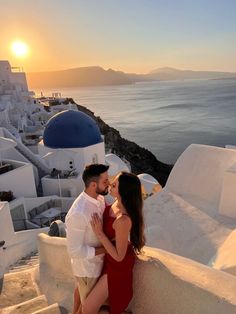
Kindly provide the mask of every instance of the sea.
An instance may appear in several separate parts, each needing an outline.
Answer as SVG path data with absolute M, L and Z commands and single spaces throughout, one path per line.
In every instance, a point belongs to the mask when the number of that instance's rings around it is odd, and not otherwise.
M 49 96 L 53 92 L 61 92 L 62 97 L 71 97 L 79 104 L 85 106 L 103 119 L 106 123 L 115 128 L 120 132 L 121 136 L 142 146 L 149 150 L 161 161 L 167 163 L 174 163 L 185 149 L 192 143 L 204 144 L 223 147 L 226 145 L 236 145 L 236 79 L 216 79 L 214 80 L 192 80 L 170 81 L 141 82 L 129 85 L 67 88 L 46 89 L 35 90 L 37 96 L 42 91 L 45 96 Z

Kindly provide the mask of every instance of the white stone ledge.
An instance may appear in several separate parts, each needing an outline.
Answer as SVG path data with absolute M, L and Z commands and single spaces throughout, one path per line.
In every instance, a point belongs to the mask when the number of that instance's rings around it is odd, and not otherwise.
M 220 314 L 224 313 L 231 314 L 236 313 L 236 278 L 228 274 L 208 267 L 188 259 L 169 253 L 165 251 L 146 247 L 144 255 L 139 256 L 134 271 L 134 296 L 130 306 L 131 310 L 136 314 L 154 314 L 159 313 L 172 314 L 185 313 L 198 314 L 202 313 L 207 314 Z M 66 247 L 66 239 L 50 237 L 44 234 L 40 234 L 38 239 L 40 258 L 40 286 L 43 292 L 51 304 L 56 302 L 70 310 L 72 305 L 74 282 L 69 259 Z

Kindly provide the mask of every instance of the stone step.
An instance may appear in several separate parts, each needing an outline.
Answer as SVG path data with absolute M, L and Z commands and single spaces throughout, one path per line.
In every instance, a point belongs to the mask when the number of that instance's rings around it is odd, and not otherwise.
M 48 306 L 48 304 L 45 295 L 41 295 L 37 297 L 15 305 L 9 307 L 3 308 L 1 314 L 31 314 L 38 310 L 39 310 Z
M 31 259 L 33 260 L 29 260 L 27 264 L 28 265 L 38 265 L 39 264 L 39 260 L 35 260 Z
M 9 274 L 11 272 L 17 272 L 23 270 L 28 270 L 26 269 L 30 270 L 30 269 L 38 267 L 38 264 L 32 264 L 30 265 L 26 265 L 16 266 L 9 269 L 8 270 Z
M 37 297 L 40 293 L 36 284 L 34 281 L 33 276 L 35 270 L 32 267 L 31 270 L 24 270 L 16 272 L 10 273 L 5 274 L 3 278 L 1 279 L 0 284 L 0 314 L 2 308 L 18 304 Z
M 24 265 L 19 267 L 15 267 L 13 268 L 8 270 L 9 273 L 16 273 L 21 271 L 30 270 L 36 268 L 37 268 L 38 265 Z
M 9 272 L 12 272 L 24 269 L 23 267 L 26 266 L 38 266 L 39 264 L 39 259 L 38 252 L 33 252 L 32 255 L 24 257 L 23 258 L 19 260 L 14 264 L 9 267 Z
M 11 266 L 24 265 L 30 263 L 39 263 L 39 259 L 38 258 L 36 259 L 22 260 L 19 261 L 13 265 Z
M 35 263 L 33 264 L 39 263 L 39 260 L 37 259 L 28 259 L 30 260 L 19 261 L 16 263 L 10 266 L 12 267 L 24 265 L 30 264 Z
M 37 255 L 33 255 L 35 256 L 31 256 L 30 259 L 31 260 L 38 260 L 39 258 L 39 256 Z
M 27 258 L 28 259 L 24 258 L 26 259 L 21 259 L 14 263 L 13 265 L 23 264 L 28 262 L 32 260 L 38 260 L 38 257 L 37 259 L 33 259 Z
M 56 303 L 54 304 L 53 304 L 43 308 L 31 313 L 32 314 L 62 314 L 62 313 L 58 304 Z
M 30 270 L 30 269 L 38 267 L 40 265 L 37 263 L 28 263 L 30 264 L 19 265 L 9 268 L 8 272 L 10 273 L 11 272 L 17 272 L 23 270 L 28 270 L 26 269 Z
M 26 260 L 24 261 L 34 260 L 38 260 L 39 258 L 39 256 L 34 255 L 27 258 L 21 260 L 23 261 Z
M 31 254 L 21 258 L 21 261 L 28 260 L 34 258 L 38 258 L 39 256 L 38 252 L 32 252 Z

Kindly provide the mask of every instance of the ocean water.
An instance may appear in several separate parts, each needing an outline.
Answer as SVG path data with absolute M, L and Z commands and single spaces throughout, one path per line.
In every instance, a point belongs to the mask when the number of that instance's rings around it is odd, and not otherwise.
M 171 163 L 175 162 L 182 152 L 192 143 L 204 144 L 224 147 L 227 144 L 236 145 L 236 80 L 204 80 L 153 82 L 143 82 L 130 85 L 74 88 L 60 88 L 52 90 L 46 89 L 36 90 L 36 94 L 42 91 L 47 96 L 54 92 L 61 92 L 63 97 L 72 97 L 78 103 L 85 106 L 94 112 L 96 116 L 100 116 L 106 123 L 120 131 L 121 136 L 135 142 L 141 146 L 150 150 L 160 160 L 167 163 Z

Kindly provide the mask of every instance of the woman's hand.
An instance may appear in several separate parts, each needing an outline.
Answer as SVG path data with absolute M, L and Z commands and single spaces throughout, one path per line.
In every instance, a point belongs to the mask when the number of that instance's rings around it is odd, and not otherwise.
M 91 217 L 91 221 L 90 221 L 92 228 L 94 232 L 98 237 L 99 238 L 103 237 L 104 236 L 103 229 L 102 221 L 99 217 L 97 213 L 94 213 Z

